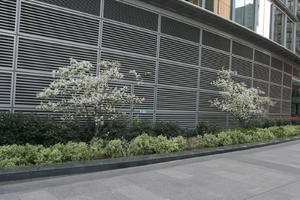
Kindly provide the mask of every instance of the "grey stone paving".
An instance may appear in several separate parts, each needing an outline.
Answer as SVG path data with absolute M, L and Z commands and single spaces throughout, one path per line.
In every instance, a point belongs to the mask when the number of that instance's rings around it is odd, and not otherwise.
M 80 175 L 68 176 L 13 183 L 2 183 L 0 186 L 0 200 L 300 200 L 300 141 L 296 141 L 279 145 L 257 149 L 212 156 L 177 161 L 140 167 L 103 172 Z

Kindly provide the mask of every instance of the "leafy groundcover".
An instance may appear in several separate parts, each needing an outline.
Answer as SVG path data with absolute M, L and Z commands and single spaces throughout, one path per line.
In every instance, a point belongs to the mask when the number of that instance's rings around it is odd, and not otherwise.
M 40 145 L 32 145 L 28 144 L 24 145 L 8 145 L 0 146 L 0 167 L 2 168 L 6 167 L 23 166 L 42 164 L 59 163 L 73 161 L 92 160 L 139 155 L 156 154 L 198 149 L 209 147 L 214 147 L 239 144 L 251 143 L 268 141 L 274 139 L 285 138 L 300 135 L 300 125 L 288 125 L 284 126 L 275 126 L 267 128 L 252 128 L 248 129 L 244 128 L 235 128 L 222 131 L 216 134 L 207 134 L 200 136 L 185 138 L 181 136 L 175 137 L 158 136 L 156 137 L 144 133 L 129 141 L 119 139 L 111 140 L 106 140 L 99 138 L 95 138 L 88 142 L 69 142 L 65 144 L 57 144 L 47 147 Z

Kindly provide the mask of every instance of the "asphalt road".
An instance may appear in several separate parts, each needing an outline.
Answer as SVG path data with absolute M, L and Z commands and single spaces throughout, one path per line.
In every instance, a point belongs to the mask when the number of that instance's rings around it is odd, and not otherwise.
M 296 141 L 278 145 L 256 149 L 212 156 L 202 157 L 146 166 L 88 174 L 69 176 L 50 178 L 12 183 L 2 183 L 0 186 L 0 200 L 300 200 L 300 141 Z

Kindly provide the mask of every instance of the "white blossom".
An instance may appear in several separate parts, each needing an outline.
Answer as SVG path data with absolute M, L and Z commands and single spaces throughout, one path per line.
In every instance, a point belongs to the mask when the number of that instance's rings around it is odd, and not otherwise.
M 101 61 L 100 66 L 101 70 L 98 76 L 92 74 L 95 68 L 90 62 L 84 61 L 80 62 L 71 58 L 69 66 L 60 68 L 52 73 L 54 78 L 55 78 L 48 88 L 45 89 L 37 95 L 38 98 L 43 99 L 54 99 L 47 102 L 49 103 L 44 103 L 39 106 L 40 109 L 56 112 L 60 112 L 64 113 L 64 119 L 73 119 L 76 117 L 84 117 L 93 119 L 95 126 L 95 135 L 99 134 L 99 130 L 106 120 L 110 120 L 115 118 L 120 113 L 116 107 L 117 104 L 138 104 L 142 103 L 144 99 L 131 94 L 131 92 L 127 86 L 122 86 L 116 87 L 109 84 L 113 81 L 121 81 L 125 76 L 119 71 L 121 66 L 120 62 L 110 61 Z M 141 82 L 141 78 L 139 74 L 134 71 L 130 71 L 138 78 L 137 80 L 140 85 Z
M 238 74 L 234 71 L 222 69 L 218 74 L 218 79 L 210 84 L 220 89 L 221 89 L 221 97 L 210 100 L 211 105 L 218 108 L 222 111 L 230 113 L 237 119 L 241 122 L 249 120 L 255 117 L 260 117 L 266 114 L 267 109 L 266 109 L 268 105 L 273 106 L 274 102 L 271 101 L 269 97 L 264 97 L 264 92 L 258 88 L 247 88 L 246 83 L 236 83 L 231 77 Z

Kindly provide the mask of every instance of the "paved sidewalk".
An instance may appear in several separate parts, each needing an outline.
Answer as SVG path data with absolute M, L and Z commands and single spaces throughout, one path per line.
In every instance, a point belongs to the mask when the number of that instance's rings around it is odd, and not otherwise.
M 88 174 L 50 178 L 38 180 L 5 184 L 0 185 L 0 200 L 249 200 L 300 200 L 300 141 L 297 141 L 268 147 L 213 156 L 202 157 L 146 166 Z

